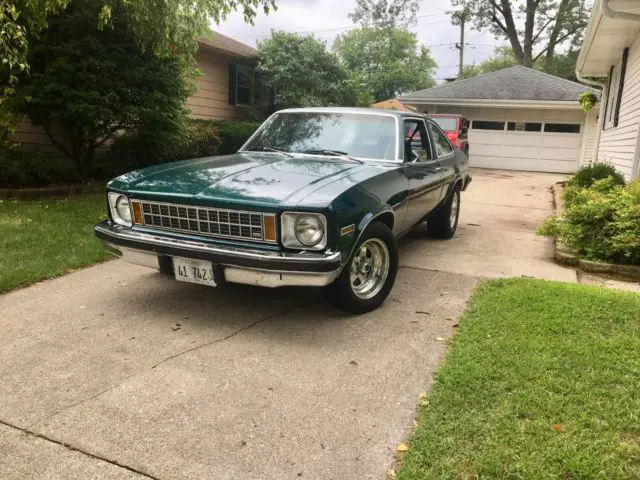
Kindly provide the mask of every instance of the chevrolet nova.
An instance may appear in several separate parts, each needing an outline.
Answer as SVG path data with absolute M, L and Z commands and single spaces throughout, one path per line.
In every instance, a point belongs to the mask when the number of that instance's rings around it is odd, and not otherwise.
M 119 176 L 107 184 L 108 219 L 95 226 L 95 234 L 130 262 L 155 268 L 180 280 L 214 286 L 227 282 L 273 287 L 296 285 L 322 287 L 326 299 L 350 312 L 361 313 L 375 309 L 384 302 L 394 284 L 398 267 L 397 238 L 426 220 L 426 235 L 448 240 L 456 233 L 462 192 L 470 183 L 467 156 L 455 148 L 433 121 L 420 115 L 403 112 L 350 108 L 283 109 L 270 117 L 235 155 L 187 160 L 153 166 Z

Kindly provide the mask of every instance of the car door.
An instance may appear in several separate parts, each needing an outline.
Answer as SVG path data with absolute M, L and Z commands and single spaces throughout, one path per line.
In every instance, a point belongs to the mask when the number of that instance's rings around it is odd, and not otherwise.
M 409 186 L 409 192 L 408 205 L 404 224 L 406 228 L 413 226 L 436 207 L 440 200 L 442 187 L 442 176 L 439 164 L 434 154 L 434 148 L 429 138 L 424 120 L 419 118 L 407 118 L 404 122 L 404 157 L 405 161 L 404 170 Z
M 428 129 L 433 143 L 433 147 L 439 170 L 441 186 L 449 185 L 454 178 L 456 173 L 457 164 L 456 155 L 456 150 L 443 132 L 437 124 L 431 120 L 427 120 Z M 441 188 L 440 195 L 440 199 L 444 198 L 447 192 L 447 188 Z

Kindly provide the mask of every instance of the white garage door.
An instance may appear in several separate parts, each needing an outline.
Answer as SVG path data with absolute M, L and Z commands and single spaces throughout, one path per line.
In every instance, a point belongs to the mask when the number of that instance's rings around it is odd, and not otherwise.
M 472 120 L 469 131 L 470 159 L 470 166 L 489 168 L 567 173 L 574 172 L 578 165 L 581 143 L 581 123 L 564 123 L 497 121 L 478 120 Z

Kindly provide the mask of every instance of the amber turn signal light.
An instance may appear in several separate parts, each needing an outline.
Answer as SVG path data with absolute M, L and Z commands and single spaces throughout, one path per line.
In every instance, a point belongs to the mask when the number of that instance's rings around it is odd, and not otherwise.
M 264 240 L 274 242 L 276 241 L 276 232 L 275 219 L 275 215 L 263 215 L 263 232 Z
M 132 206 L 134 221 L 134 223 L 138 225 L 142 225 L 143 224 L 143 220 L 140 202 L 136 201 L 132 201 Z

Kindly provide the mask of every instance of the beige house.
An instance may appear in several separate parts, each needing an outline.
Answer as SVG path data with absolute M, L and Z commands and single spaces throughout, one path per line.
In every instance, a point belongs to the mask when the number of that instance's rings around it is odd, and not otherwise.
M 612 163 L 628 179 L 638 178 L 640 174 L 640 3 L 636 0 L 595 0 L 590 21 L 577 62 L 576 73 L 581 80 L 604 89 L 600 107 L 601 113 L 594 138 L 594 160 Z M 595 78 L 599 81 L 590 80 Z
M 197 92 L 187 100 L 187 105 L 194 118 L 203 119 L 240 120 L 246 117 L 248 108 L 255 104 L 259 99 L 259 92 L 255 92 L 254 71 L 258 50 L 216 32 L 212 32 L 211 38 L 202 38 L 199 42 L 199 49 L 196 55 L 197 64 L 202 74 L 197 80 Z M 20 143 L 22 148 L 31 149 L 54 149 L 49 139 L 42 129 L 26 121 L 22 121 L 17 127 L 13 140 Z

